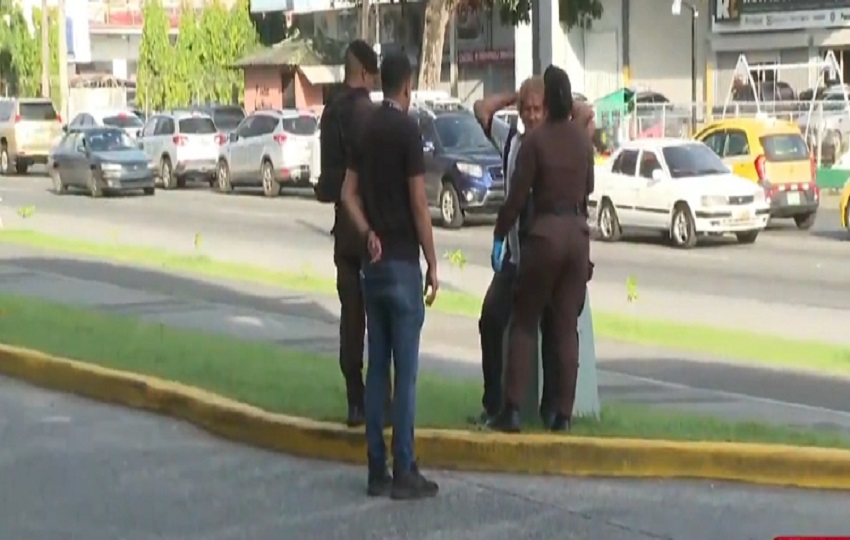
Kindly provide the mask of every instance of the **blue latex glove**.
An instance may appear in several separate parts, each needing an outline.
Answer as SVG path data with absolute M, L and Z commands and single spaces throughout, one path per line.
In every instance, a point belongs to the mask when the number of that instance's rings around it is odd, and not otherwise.
M 503 238 L 494 237 L 491 255 L 491 266 L 494 272 L 500 272 L 502 268 L 505 251 L 505 239 Z

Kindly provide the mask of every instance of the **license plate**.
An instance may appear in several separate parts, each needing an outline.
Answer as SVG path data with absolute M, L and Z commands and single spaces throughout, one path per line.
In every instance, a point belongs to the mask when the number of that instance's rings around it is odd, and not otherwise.
M 799 192 L 788 192 L 786 195 L 786 200 L 788 205 L 800 205 L 801 201 L 800 194 Z
M 748 221 L 752 219 L 752 215 L 751 211 L 747 210 L 746 211 L 742 211 L 737 214 L 736 216 L 736 220 L 739 221 Z

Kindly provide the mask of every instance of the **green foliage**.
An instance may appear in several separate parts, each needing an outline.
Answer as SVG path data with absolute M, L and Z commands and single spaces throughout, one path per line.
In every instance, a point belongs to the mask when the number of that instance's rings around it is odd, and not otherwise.
M 26 207 L 21 207 L 17 209 L 17 214 L 23 219 L 27 219 L 33 216 L 35 212 L 35 206 L 24 206 Z
M 559 0 L 559 10 L 561 22 L 566 23 L 568 29 L 575 27 L 586 17 L 597 19 L 601 17 L 603 10 L 602 0 Z M 499 11 L 502 22 L 513 25 L 530 22 L 531 0 L 484 0 L 490 4 L 496 6 Z
M 184 83 L 175 77 L 173 48 L 169 38 L 169 23 L 168 16 L 160 0 L 147 0 L 142 8 L 144 22 L 139 53 L 137 77 L 137 90 L 136 101 L 138 105 L 150 110 L 162 109 L 169 105 L 173 102 L 173 86 Z
M 461 249 L 455 249 L 457 250 L 448 251 L 443 254 L 443 258 L 448 261 L 450 265 L 457 268 L 462 270 L 466 266 L 467 262 L 464 254 Z
M 636 302 L 638 299 L 637 284 L 637 279 L 633 276 L 629 276 L 626 281 L 627 301 L 630 303 Z
M 39 96 L 41 91 L 41 12 L 37 7 L 31 12 L 34 30 L 31 34 L 28 22 L 19 6 L 5 3 L 0 6 L 0 42 L 0 78 L 4 84 L 6 93 L 10 95 L 28 96 Z M 51 79 L 54 84 L 58 83 L 58 29 L 55 9 L 49 15 L 50 25 Z M 52 94 L 58 97 L 58 85 Z M 4 18 L 8 17 L 8 25 Z
M 205 75 L 205 83 L 201 97 L 201 101 L 230 103 L 232 96 L 231 80 L 228 73 L 229 49 L 229 37 L 230 13 L 220 0 L 212 0 L 205 7 L 201 14 L 199 29 L 200 37 L 199 41 L 202 45 L 199 56 L 199 62 L 203 67 Z
M 203 43 L 201 39 L 197 15 L 192 3 L 187 0 L 181 4 L 179 31 L 175 47 L 175 60 L 174 65 L 176 81 L 182 83 L 173 85 L 171 96 L 174 105 L 182 105 L 197 101 L 203 89 L 203 71 L 198 59 Z

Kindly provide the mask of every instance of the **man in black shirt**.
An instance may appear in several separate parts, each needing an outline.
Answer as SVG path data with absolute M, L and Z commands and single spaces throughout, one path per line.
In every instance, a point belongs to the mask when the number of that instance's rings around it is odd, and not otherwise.
M 368 493 L 373 496 L 388 493 L 395 499 L 416 499 L 437 495 L 438 485 L 421 475 L 415 462 L 414 431 L 420 336 L 425 314 L 423 299 L 423 278 L 419 260 L 421 248 L 426 260 L 425 301 L 429 306 L 434 300 L 438 289 L 437 266 L 430 215 L 425 190 L 425 170 L 422 139 L 417 123 L 406 113 L 410 105 L 412 69 L 409 60 L 404 53 L 386 55 L 381 67 L 381 81 L 385 100 L 371 116 L 361 139 L 355 146 L 342 190 L 343 203 L 361 237 L 359 245 L 367 247 L 368 259 L 362 266 L 362 280 L 367 317 L 369 359 L 366 380 L 366 433 L 369 470 Z M 393 473 L 391 478 L 386 468 L 386 450 L 383 435 L 384 400 L 389 384 L 391 361 L 395 377 L 392 408 L 393 440 Z
M 362 375 L 365 331 L 365 314 L 360 283 L 360 265 L 361 249 L 352 224 L 340 207 L 341 188 L 352 145 L 360 136 L 367 117 L 373 108 L 369 93 L 374 86 L 378 71 L 377 56 L 372 47 L 360 39 L 350 42 L 345 55 L 345 87 L 326 108 L 321 119 L 321 175 L 316 190 L 318 200 L 335 204 L 334 239 L 334 262 L 337 269 L 337 289 L 340 302 L 340 329 L 339 362 L 346 384 L 348 407 L 347 424 L 352 427 L 362 425 L 364 421 L 364 388 Z

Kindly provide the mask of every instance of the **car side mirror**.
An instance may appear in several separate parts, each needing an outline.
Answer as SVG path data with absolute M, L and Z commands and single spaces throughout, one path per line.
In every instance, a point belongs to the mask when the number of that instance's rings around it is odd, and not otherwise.
M 652 180 L 658 182 L 664 180 L 666 177 L 662 169 L 658 168 L 653 170 L 652 175 Z
M 435 149 L 435 145 L 434 145 L 433 141 L 425 140 L 423 140 L 423 151 L 427 153 L 433 153 Z
M 235 132 L 231 132 L 230 134 L 229 132 L 228 138 L 229 142 L 236 142 L 238 139 L 238 134 Z

